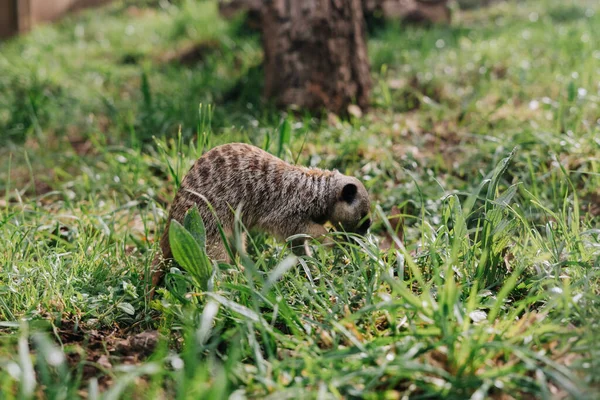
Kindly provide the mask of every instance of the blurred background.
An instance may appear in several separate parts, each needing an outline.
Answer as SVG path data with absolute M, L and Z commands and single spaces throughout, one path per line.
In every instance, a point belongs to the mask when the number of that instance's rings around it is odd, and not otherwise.
M 239 139 L 261 145 L 277 142 L 282 134 L 287 143 L 298 143 L 294 151 L 304 152 L 300 161 L 330 167 L 355 168 L 358 158 L 384 178 L 400 179 L 397 168 L 427 169 L 463 182 L 482 165 L 496 161 L 500 150 L 522 144 L 535 164 L 552 149 L 577 167 L 590 166 L 585 156 L 596 150 L 578 142 L 582 135 L 589 138 L 598 127 L 598 19 L 596 1 L 512 1 L 364 0 L 329 18 L 329 31 L 318 31 L 318 16 L 298 20 L 302 28 L 290 33 L 270 17 L 280 2 L 164 0 L 116 1 L 68 0 L 1 0 L 3 40 L 0 45 L 0 155 L 4 163 L 1 171 L 0 190 L 7 190 L 8 181 L 17 182 L 21 191 L 39 194 L 60 188 L 81 170 L 75 161 L 96 162 L 106 146 L 121 145 L 151 154 L 158 148 L 155 139 L 169 140 L 180 136 L 186 142 L 210 131 L 213 143 Z M 340 31 L 331 60 L 313 50 Z M 336 27 L 333 21 L 349 21 L 358 10 L 364 15 L 360 25 Z M 373 153 L 375 148 L 391 150 L 387 155 Z M 8 176 L 9 153 L 12 160 L 11 180 Z M 303 38 L 296 31 L 310 32 Z M 343 141 L 339 147 L 331 139 Z
M 202 394 L 209 387 L 224 396 L 240 389 L 257 399 L 281 391 L 293 399 L 308 391 L 331 394 L 328 398 L 404 398 L 411 395 L 440 398 L 581 398 L 599 385 L 598 322 L 600 318 L 600 3 L 596 0 L 350 0 L 234 0 L 223 2 L 204 0 L 0 0 L 0 380 L 12 395 L 45 391 L 46 397 L 73 398 L 85 385 L 85 397 L 112 386 L 141 398 L 184 397 L 190 387 Z M 248 259 L 219 271 L 214 290 L 223 296 L 204 313 L 207 297 L 183 277 L 159 291 L 157 301 L 147 302 L 144 277 L 154 256 L 174 193 L 189 167 L 208 148 L 234 140 L 254 144 L 292 163 L 331 169 L 361 178 L 371 195 L 374 221 L 370 236 L 350 249 L 320 250 L 300 267 L 286 265 L 287 247 L 260 233 L 252 236 Z M 27 352 L 28 334 L 20 320 L 47 321 L 60 347 L 35 339 L 37 382 Z M 166 338 L 157 350 L 131 344 L 130 337 L 149 329 L 156 345 L 159 330 Z M 120 364 L 137 365 L 140 370 L 111 368 Z M 406 251 L 398 252 L 395 239 L 401 240 Z

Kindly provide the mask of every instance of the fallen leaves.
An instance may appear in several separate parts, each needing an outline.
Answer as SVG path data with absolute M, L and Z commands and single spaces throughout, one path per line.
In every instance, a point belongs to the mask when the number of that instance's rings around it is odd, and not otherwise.
M 82 363 L 84 378 L 97 377 L 101 389 L 105 389 L 112 384 L 113 376 L 113 365 L 139 365 L 155 351 L 161 337 L 158 332 L 154 330 L 143 331 L 132 335 L 116 326 L 88 330 L 72 321 L 63 321 L 60 326 L 55 327 L 54 332 L 65 350 L 68 362 L 72 367 Z
M 121 340 L 117 341 L 115 345 L 115 350 L 122 354 L 136 354 L 140 356 L 149 356 L 155 349 L 159 341 L 159 335 L 157 331 L 153 330 L 149 331 L 145 331 Z

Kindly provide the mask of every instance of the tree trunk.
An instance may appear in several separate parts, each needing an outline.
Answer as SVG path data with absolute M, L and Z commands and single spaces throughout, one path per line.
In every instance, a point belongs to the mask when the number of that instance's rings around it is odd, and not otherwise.
M 265 57 L 265 83 L 264 94 L 281 106 L 292 106 L 312 110 L 320 110 L 324 108 L 337 114 L 347 114 L 349 104 L 355 103 L 363 109 L 367 109 L 371 84 L 369 65 L 366 48 L 364 22 L 361 0 L 266 0 L 263 6 L 262 17 L 262 35 Z

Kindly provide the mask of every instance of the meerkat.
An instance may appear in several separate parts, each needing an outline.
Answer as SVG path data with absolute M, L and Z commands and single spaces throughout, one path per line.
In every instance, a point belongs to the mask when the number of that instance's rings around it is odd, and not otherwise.
M 169 226 L 172 219 L 182 223 L 187 211 L 196 204 L 205 226 L 207 255 L 213 260 L 230 261 L 219 231 L 219 223 L 227 236 L 231 237 L 234 231 L 235 209 L 241 207 L 241 221 L 247 229 L 256 228 L 283 240 L 300 233 L 318 239 L 329 232 L 323 225 L 327 222 L 345 231 L 364 235 L 370 226 L 370 199 L 364 186 L 356 177 L 346 176 L 335 170 L 325 170 L 292 165 L 254 146 L 240 143 L 230 143 L 213 148 L 198 159 L 184 178 L 171 206 L 166 228 L 160 241 L 160 250 L 153 262 L 154 271 L 152 283 L 155 287 L 162 278 L 162 263 L 173 258 L 169 242 Z M 307 248 L 303 238 L 291 243 L 297 249 Z

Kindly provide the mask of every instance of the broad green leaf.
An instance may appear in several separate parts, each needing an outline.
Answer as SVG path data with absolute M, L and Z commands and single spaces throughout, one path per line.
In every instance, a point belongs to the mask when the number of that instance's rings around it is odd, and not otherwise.
M 519 184 L 515 184 L 510 186 L 510 187 L 494 200 L 492 202 L 495 204 L 500 206 L 504 208 L 505 207 L 509 206 L 511 202 L 517 191 Z
M 135 310 L 133 306 L 130 303 L 126 302 L 120 302 L 122 303 L 118 303 L 117 307 L 127 314 L 129 315 L 133 315 L 135 314 Z
M 172 295 L 179 300 L 182 304 L 188 304 L 189 300 L 185 297 L 187 293 L 187 289 L 189 284 L 193 285 L 195 281 L 189 276 L 184 275 L 178 270 L 177 273 L 171 272 L 166 275 L 166 281 L 167 287 Z
M 208 281 L 211 275 L 211 266 L 207 256 L 202 250 L 190 232 L 188 232 L 177 220 L 172 220 L 169 229 L 169 240 L 174 259 L 182 268 L 186 270 L 203 290 L 207 290 Z
M 196 204 L 188 210 L 185 216 L 184 221 L 184 226 L 187 231 L 191 234 L 199 245 L 201 250 L 206 253 L 206 229 Z

